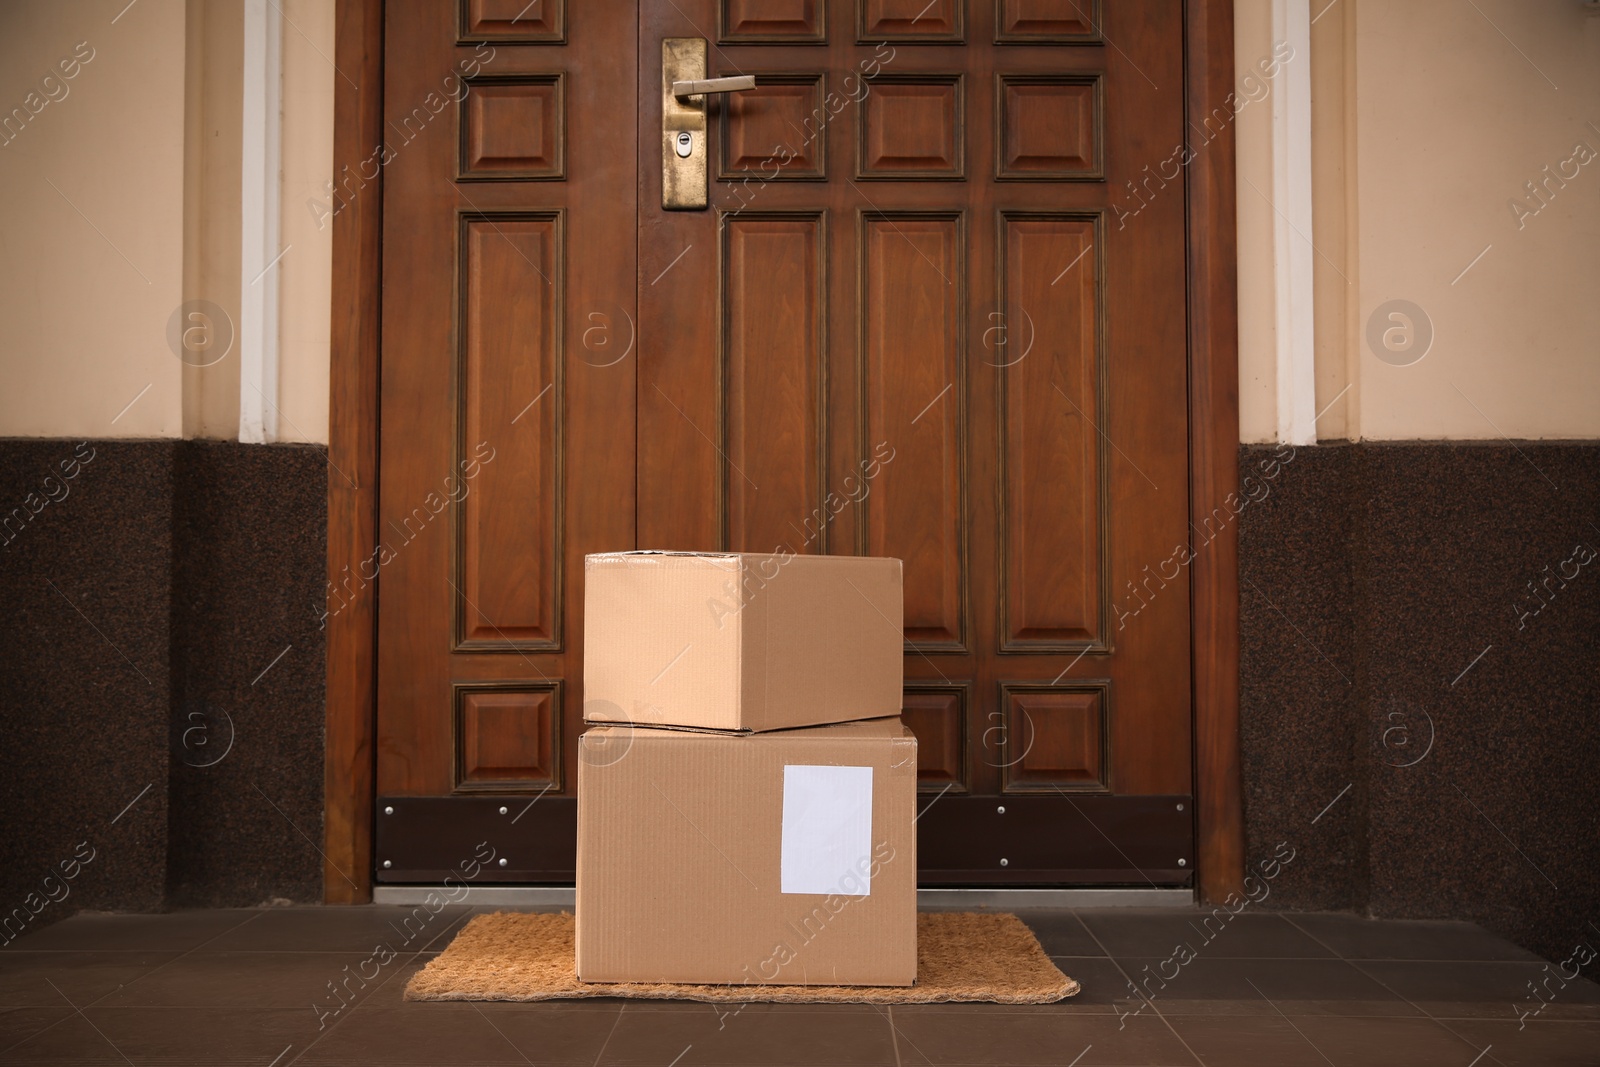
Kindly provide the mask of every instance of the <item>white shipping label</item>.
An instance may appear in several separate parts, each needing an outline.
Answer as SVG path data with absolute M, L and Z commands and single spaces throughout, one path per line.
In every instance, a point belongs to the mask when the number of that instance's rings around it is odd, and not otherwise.
M 784 786 L 781 843 L 781 892 L 787 894 L 836 894 L 844 896 L 866 896 L 870 894 L 873 768 L 869 766 L 788 765 L 784 767 Z

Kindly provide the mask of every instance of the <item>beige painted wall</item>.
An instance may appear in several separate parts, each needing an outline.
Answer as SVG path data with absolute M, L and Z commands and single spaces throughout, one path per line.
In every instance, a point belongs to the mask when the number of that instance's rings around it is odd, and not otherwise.
M 186 50 L 185 239 L 185 300 L 206 300 L 222 309 L 225 320 L 213 325 L 234 333 L 239 317 L 241 222 L 242 4 L 188 2 L 188 46 Z M 183 432 L 185 437 L 236 438 L 238 429 L 240 380 L 237 337 L 227 355 L 206 366 L 186 364 L 183 373 Z M 194 361 L 209 362 L 209 355 Z
M 183 299 L 185 10 L 183 0 L 145 0 L 118 16 L 127 0 L 63 3 L 31 1 L 0 3 L 0 119 L 11 118 L 0 153 L 0 375 L 0 436 L 178 436 L 182 430 L 182 366 L 166 344 L 167 320 Z M 86 59 L 68 80 L 58 62 L 73 57 L 75 46 Z
M 1358 381 L 1363 436 L 1374 438 L 1600 437 L 1600 199 L 1600 20 L 1586 15 L 1575 0 L 1474 0 L 1478 10 L 1447 0 L 1382 0 L 1357 6 L 1355 69 L 1362 324 L 1384 300 L 1406 298 L 1423 309 L 1436 331 L 1432 348 L 1419 363 L 1393 367 L 1364 351 Z M 1523 186 L 1571 157 L 1581 143 L 1592 159 L 1549 195 L 1549 205 L 1519 224 L 1509 204 L 1516 197 L 1536 205 Z
M 1314 0 L 1311 49 L 1317 392 L 1320 438 L 1390 439 L 1600 438 L 1600 303 L 1591 294 L 1600 271 L 1600 18 L 1587 16 L 1577 0 L 1476 0 L 1476 6 L 1443 0 Z M 1246 109 L 1239 117 L 1241 439 L 1271 441 L 1277 429 L 1273 342 L 1271 206 L 1245 183 L 1270 190 L 1271 115 Z M 1366 338 L 1368 322 L 1385 302 L 1400 299 L 1416 304 L 1434 336 L 1426 355 L 1407 366 L 1404 354 L 1380 360 Z M 1267 0 L 1237 0 L 1236 51 L 1240 70 L 1271 45 Z M 1565 163 L 1567 175 L 1549 183 L 1541 206 L 1524 186 Z M 1406 326 L 1382 315 L 1380 328 Z M 1594 152 L 1593 163 L 1565 162 Z
M 242 7 L 240 0 L 112 0 L 68 4 L 47 0 L 0 2 L 0 107 L 23 109 L 0 141 L 0 212 L 0 422 L 0 436 L 238 437 L 238 350 L 203 368 L 179 360 L 168 341 L 168 326 L 179 305 L 205 299 L 222 310 L 212 329 L 235 329 L 239 306 Z M 284 69 L 281 223 L 280 302 L 279 440 L 326 442 L 331 228 L 306 208 L 307 198 L 320 194 L 332 170 L 333 6 L 324 0 L 282 0 Z M 61 78 L 56 66 L 83 42 L 74 78 Z
M 1269 99 L 1240 109 L 1235 120 L 1237 182 L 1236 201 L 1238 234 L 1240 386 L 1240 419 L 1242 429 L 1257 436 L 1246 436 L 1244 440 L 1273 440 L 1276 433 L 1276 392 L 1273 276 L 1275 267 L 1272 206 L 1269 199 L 1273 186 L 1271 150 L 1272 123 Z M 1239 0 L 1235 6 L 1235 83 L 1249 71 L 1260 57 L 1271 54 L 1273 45 L 1267 0 Z M 1306 62 L 1306 57 L 1296 56 L 1290 62 Z
M 332 221 L 308 209 L 308 199 L 327 200 L 325 188 L 333 172 L 334 39 L 334 5 L 328 0 L 279 0 L 286 21 L 283 38 L 284 84 L 283 88 L 281 240 L 292 249 L 280 262 L 280 317 L 279 440 L 328 442 L 329 360 L 332 239 Z

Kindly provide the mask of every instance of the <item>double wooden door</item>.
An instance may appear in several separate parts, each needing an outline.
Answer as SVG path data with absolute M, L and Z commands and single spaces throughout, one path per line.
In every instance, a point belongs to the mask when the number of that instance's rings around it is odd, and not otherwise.
M 1193 869 L 1188 532 L 1184 188 L 1167 166 L 1184 142 L 1183 14 L 1179 0 L 645 0 L 467 0 L 389 5 L 386 15 L 379 559 L 376 879 L 437 882 L 488 841 L 497 856 L 477 880 L 556 884 L 572 878 L 577 736 L 582 729 L 583 554 L 637 547 L 890 555 L 905 561 L 906 719 L 919 738 L 923 884 L 1185 885 Z M 756 89 L 708 100 L 708 209 L 662 208 L 662 40 L 706 38 L 709 76 L 754 74 Z

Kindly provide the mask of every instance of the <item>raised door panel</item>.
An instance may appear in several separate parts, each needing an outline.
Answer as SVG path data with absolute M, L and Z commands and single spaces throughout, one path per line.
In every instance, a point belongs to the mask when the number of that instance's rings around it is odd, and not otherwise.
M 1112 791 L 1109 751 L 1109 683 L 1104 680 L 1077 681 L 1059 686 L 1002 684 L 1000 693 L 1006 726 L 1003 793 L 1108 793 Z
M 998 221 L 999 286 L 1007 323 L 1004 343 L 997 348 L 1002 386 L 998 389 L 1000 438 L 1002 648 L 1011 651 L 1106 651 L 1109 574 L 1105 549 L 1108 503 L 1104 473 L 1108 439 L 1099 427 L 1105 418 L 1101 265 L 1094 252 L 1100 241 L 1100 216 L 1002 213 Z
M 883 180 L 933 179 L 958 180 L 964 177 L 965 158 L 964 81 L 960 75 L 883 75 L 867 83 L 867 90 L 860 103 L 856 177 Z
M 562 685 L 558 682 L 536 683 L 495 683 L 458 683 L 454 688 L 455 707 L 456 793 L 506 793 L 562 789 Z
M 826 433 L 824 420 L 826 263 L 825 216 L 821 213 L 741 214 L 723 219 L 719 274 L 722 300 L 723 483 L 726 543 L 762 550 L 819 551 L 815 514 L 821 503 Z
M 459 0 L 460 18 L 458 37 L 461 42 L 540 43 L 558 43 L 564 41 L 566 22 L 566 0 Z
M 965 451 L 965 226 L 960 213 L 864 212 L 859 216 L 860 371 L 863 441 L 889 442 L 895 451 L 866 500 L 864 554 L 902 559 L 905 581 L 905 637 L 909 649 L 959 651 L 965 648 L 966 582 Z
M 959 43 L 964 39 L 965 10 L 968 0 L 857 0 L 857 38 L 863 42 L 889 41 Z
M 1103 77 L 1099 75 L 999 74 L 995 82 L 997 144 L 996 177 L 1017 180 L 1098 180 L 1104 177 Z
M 822 73 L 761 73 L 755 90 L 731 95 L 720 110 L 719 178 L 750 182 L 819 180 L 826 176 L 826 138 L 814 136 L 827 111 L 826 79 Z
M 719 0 L 717 15 L 719 40 L 725 43 L 820 43 L 826 39 L 826 0 Z
M 902 719 L 918 740 L 918 789 L 941 794 L 946 792 L 967 793 L 970 787 L 970 751 L 967 741 L 967 711 L 970 695 L 970 687 L 957 683 L 908 685 L 903 696 Z
M 1029 44 L 1059 43 L 1095 43 L 1102 40 L 1100 29 L 1100 0 L 994 0 L 996 16 L 996 41 Z
M 564 75 L 558 73 L 525 75 L 482 75 L 464 80 L 465 94 L 459 103 L 460 145 L 458 180 L 503 181 L 537 179 L 558 180 L 564 177 L 564 153 L 566 136 Z
M 458 650 L 558 650 L 561 646 L 562 542 L 561 452 L 562 374 L 556 354 L 561 348 L 563 297 L 562 217 L 556 213 L 465 213 L 460 218 L 459 371 L 458 395 L 462 398 L 457 468 L 477 474 L 452 495 L 460 520 L 457 557 L 459 572 L 454 587 Z

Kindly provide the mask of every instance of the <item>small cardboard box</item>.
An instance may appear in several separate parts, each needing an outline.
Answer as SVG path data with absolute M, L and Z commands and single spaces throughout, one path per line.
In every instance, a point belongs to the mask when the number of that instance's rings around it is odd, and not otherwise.
M 916 977 L 916 740 L 897 717 L 776 732 L 723 734 L 617 726 L 593 727 L 580 737 L 575 967 L 580 981 L 910 986 Z
M 763 731 L 897 715 L 901 712 L 903 665 L 903 590 L 900 560 L 889 558 L 635 551 L 585 557 L 584 717 L 587 721 L 746 731 Z

